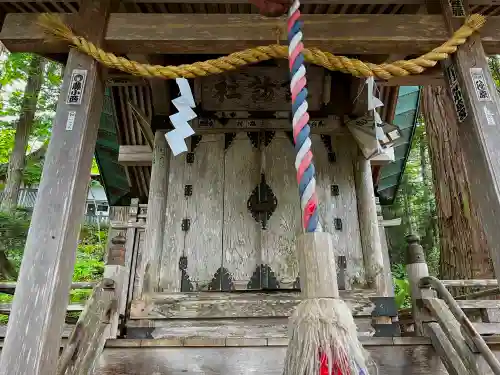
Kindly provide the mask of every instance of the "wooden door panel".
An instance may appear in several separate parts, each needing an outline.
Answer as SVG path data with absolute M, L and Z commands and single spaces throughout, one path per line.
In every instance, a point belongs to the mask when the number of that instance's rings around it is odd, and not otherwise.
M 187 200 L 186 218 L 189 219 L 189 228 L 185 233 L 184 254 L 187 259 L 186 272 L 195 290 L 221 290 L 221 283 L 216 274 L 221 267 L 222 251 L 224 163 L 224 134 L 203 135 L 194 152 L 192 163 L 186 163 L 186 177 L 185 184 L 192 185 L 192 194 Z
M 231 275 L 235 290 L 260 289 L 260 285 L 256 289 L 254 284 L 250 284 L 250 279 L 261 259 L 259 225 L 250 214 L 247 203 L 251 193 L 255 186 L 259 181 L 260 171 L 260 152 L 251 143 L 247 133 L 239 133 L 235 134 L 226 134 L 226 145 L 224 175 L 224 206 L 223 251 L 222 262 L 224 267 Z
M 171 155 L 170 161 L 167 202 L 165 228 L 161 261 L 160 284 L 160 288 L 167 292 L 177 292 L 189 290 L 189 283 L 186 287 L 186 275 L 180 270 L 179 263 L 184 251 L 185 233 L 182 229 L 181 222 L 186 217 L 187 199 L 184 193 L 185 186 L 186 154 L 175 156 Z M 183 275 L 185 280 L 184 288 L 181 288 Z
M 277 199 L 277 206 L 268 221 L 267 228 L 261 230 L 262 252 L 262 265 L 267 267 L 263 269 L 265 275 L 263 279 L 263 287 L 273 289 L 286 289 L 293 288 L 298 274 L 298 263 L 296 255 L 296 238 L 301 229 L 301 213 L 295 167 L 295 156 L 294 147 L 290 138 L 283 132 L 276 132 L 268 146 L 264 149 L 262 162 L 266 181 Z

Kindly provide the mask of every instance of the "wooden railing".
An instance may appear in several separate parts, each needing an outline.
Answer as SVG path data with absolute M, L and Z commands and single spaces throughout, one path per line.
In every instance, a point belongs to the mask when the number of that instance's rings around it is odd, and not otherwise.
M 446 335 L 453 348 L 459 355 L 464 365 L 472 374 L 477 375 L 481 374 L 477 365 L 477 361 L 474 355 L 475 350 L 480 353 L 488 364 L 495 375 L 500 375 L 500 363 L 485 341 L 443 283 L 437 278 L 431 276 L 421 277 L 419 284 L 419 288 L 433 288 L 441 299 L 435 298 L 424 298 L 423 302 L 425 306 L 432 314 L 436 318 L 439 325 Z M 446 353 L 451 361 L 451 353 Z M 431 329 L 435 331 L 435 326 L 431 326 Z
M 0 294 L 14 295 L 16 287 L 16 282 L 0 282 Z M 95 288 L 99 283 L 97 282 L 76 282 L 71 285 L 71 290 L 82 289 L 87 289 L 87 290 Z M 83 312 L 85 305 L 83 304 L 69 304 L 66 310 L 67 314 L 70 313 L 74 313 Z M 12 304 L 10 303 L 0 303 L 0 314 L 5 315 L 10 315 Z M 4 339 L 6 332 L 6 326 L 0 325 L 0 339 Z M 68 315 L 65 320 L 67 324 L 74 324 L 76 319 L 76 318 Z M 67 327 L 70 329 L 71 325 Z
M 111 316 L 117 309 L 117 297 L 115 291 L 115 284 L 113 280 L 105 278 L 99 285 L 95 287 L 92 294 L 78 320 L 60 357 L 58 362 L 57 375 L 67 375 L 86 374 L 92 371 L 99 356 L 104 348 L 106 340 L 110 336 L 111 320 Z

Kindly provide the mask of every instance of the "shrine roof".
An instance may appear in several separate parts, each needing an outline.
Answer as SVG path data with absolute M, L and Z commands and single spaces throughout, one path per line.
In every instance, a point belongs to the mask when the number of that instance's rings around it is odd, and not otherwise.
M 377 190 L 378 192 L 381 204 L 392 204 L 396 196 L 403 175 L 410 150 L 412 141 L 419 115 L 420 94 L 420 86 L 400 86 L 393 123 L 399 127 L 402 133 L 403 141 L 399 143 L 395 148 L 395 155 L 396 161 L 383 167 L 380 172 L 380 176 Z

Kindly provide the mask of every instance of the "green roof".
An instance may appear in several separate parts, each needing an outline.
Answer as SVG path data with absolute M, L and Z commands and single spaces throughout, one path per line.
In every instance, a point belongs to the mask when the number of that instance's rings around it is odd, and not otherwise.
M 380 203 L 384 205 L 392 204 L 396 196 L 397 191 L 403 175 L 406 163 L 410 150 L 413 136 L 417 123 L 419 114 L 420 94 L 420 86 L 400 86 L 393 124 L 398 126 L 402 133 L 402 140 L 395 148 L 395 162 L 381 167 L 379 182 L 377 191 L 380 199 Z
M 95 156 L 99 169 L 103 186 L 104 186 L 108 202 L 110 206 L 130 205 L 130 188 L 124 167 L 118 163 L 119 141 L 117 131 L 117 121 L 114 109 L 114 103 L 111 95 L 111 91 L 108 87 L 105 93 L 102 113 L 101 114 L 98 136 L 95 152 Z

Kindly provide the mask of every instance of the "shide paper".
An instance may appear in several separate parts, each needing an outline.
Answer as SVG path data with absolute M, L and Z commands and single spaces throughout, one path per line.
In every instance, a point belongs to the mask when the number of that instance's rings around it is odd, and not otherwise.
M 184 78 L 177 78 L 176 82 L 179 88 L 180 96 L 172 100 L 173 105 L 177 108 L 178 112 L 170 116 L 169 117 L 174 129 L 166 134 L 165 136 L 168 143 L 174 156 L 188 151 L 187 145 L 185 139 L 193 135 L 195 132 L 189 124 L 189 122 L 197 117 L 196 113 L 194 112 L 195 104 L 194 98 L 188 81 Z

